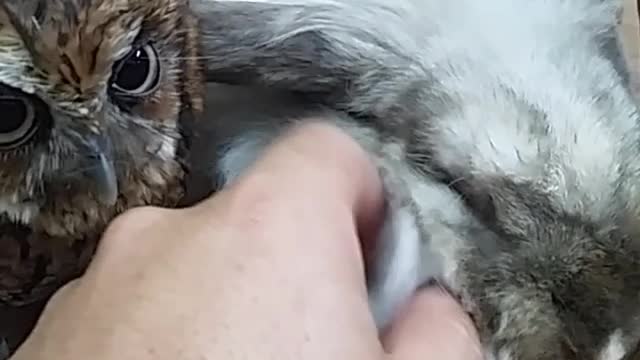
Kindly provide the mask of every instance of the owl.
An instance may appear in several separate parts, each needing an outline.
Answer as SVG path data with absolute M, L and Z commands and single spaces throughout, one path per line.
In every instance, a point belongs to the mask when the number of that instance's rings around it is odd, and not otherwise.
M 0 305 L 5 306 L 23 305 L 46 298 L 62 284 L 82 272 L 89 262 L 100 234 L 112 218 L 127 209 L 143 205 L 174 207 L 183 198 L 188 148 L 187 124 L 198 117 L 202 109 L 202 78 L 198 63 L 197 24 L 185 0 L 1 0 L 0 9 Z

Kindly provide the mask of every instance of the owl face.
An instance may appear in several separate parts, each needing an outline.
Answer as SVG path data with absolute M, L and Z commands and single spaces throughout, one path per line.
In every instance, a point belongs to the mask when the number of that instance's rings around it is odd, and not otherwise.
M 79 230 L 63 218 L 69 214 L 85 219 L 99 218 L 108 212 L 133 205 L 159 203 L 182 173 L 178 152 L 181 139 L 180 117 L 186 112 L 200 109 L 199 86 L 201 82 L 197 65 L 196 29 L 185 0 L 0 0 L 0 217 L 24 224 L 49 223 L 48 233 L 59 235 Z M 56 215 L 63 219 L 52 226 Z

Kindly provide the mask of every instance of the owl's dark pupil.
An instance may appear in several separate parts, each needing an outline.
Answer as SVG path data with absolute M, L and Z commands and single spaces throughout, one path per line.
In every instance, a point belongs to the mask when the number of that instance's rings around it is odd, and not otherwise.
M 27 118 L 28 114 L 28 110 L 23 100 L 11 97 L 0 97 L 0 108 L 3 114 L 0 123 L 0 133 L 10 133 L 16 131 L 23 125 Z
M 148 79 L 151 66 L 149 55 L 144 49 L 141 48 L 136 50 L 133 54 L 126 59 L 121 68 L 117 76 L 116 83 L 119 88 L 130 91 L 134 91 L 145 85 L 145 83 Z

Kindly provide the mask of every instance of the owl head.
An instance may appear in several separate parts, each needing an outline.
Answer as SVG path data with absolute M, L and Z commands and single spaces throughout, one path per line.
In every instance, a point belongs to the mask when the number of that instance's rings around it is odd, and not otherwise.
M 199 85 L 201 81 L 197 65 L 196 27 L 185 0 L 0 0 L 0 218 L 28 225 L 55 236 L 73 236 L 120 209 L 140 204 L 161 204 L 175 192 L 176 181 L 180 178 L 181 117 L 201 107 Z

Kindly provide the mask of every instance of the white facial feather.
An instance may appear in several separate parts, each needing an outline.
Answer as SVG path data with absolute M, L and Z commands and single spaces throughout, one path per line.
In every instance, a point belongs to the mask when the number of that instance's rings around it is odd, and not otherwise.
M 27 225 L 37 216 L 39 212 L 39 208 L 38 204 L 30 202 L 19 202 L 10 197 L 8 198 L 0 198 L 0 215 L 5 215 L 12 221 L 22 224 Z
M 9 22 L 0 11 L 0 81 L 6 84 L 19 89 L 27 93 L 31 94 L 35 93 L 38 88 L 45 85 L 30 75 L 27 68 L 31 65 L 30 56 L 21 39 L 12 27 L 1 25 Z

